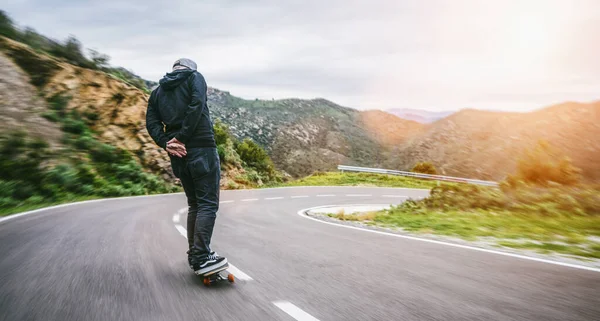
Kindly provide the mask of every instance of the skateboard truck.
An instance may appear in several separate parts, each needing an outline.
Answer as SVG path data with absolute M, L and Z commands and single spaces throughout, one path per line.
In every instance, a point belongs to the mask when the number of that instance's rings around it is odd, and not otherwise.
M 203 278 L 203 283 L 205 286 L 209 286 L 213 284 L 218 282 L 227 280 L 231 283 L 235 283 L 235 278 L 233 274 L 226 272 L 228 274 L 224 275 L 223 276 L 223 272 L 229 267 L 229 264 L 215 270 L 207 272 L 206 274 L 201 275 Z

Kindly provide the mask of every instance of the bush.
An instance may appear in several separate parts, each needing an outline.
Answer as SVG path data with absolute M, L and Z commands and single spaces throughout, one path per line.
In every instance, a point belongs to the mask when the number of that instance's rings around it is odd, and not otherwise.
M 421 173 L 425 174 L 436 175 L 437 171 L 435 167 L 432 163 L 428 162 L 419 162 L 413 167 L 412 172 Z
M 41 116 L 48 120 L 54 122 L 59 122 L 60 118 L 56 111 L 50 111 L 48 112 L 44 112 Z
M 539 141 L 535 147 L 531 150 L 527 151 L 519 161 L 517 167 L 517 173 L 515 178 L 510 178 L 513 180 L 522 180 L 526 183 L 542 186 L 547 186 L 552 182 L 558 183 L 564 185 L 571 186 L 580 183 L 580 170 L 572 165 L 571 160 L 550 146 L 547 142 Z
M 64 116 L 65 114 L 66 109 L 71 98 L 71 97 L 60 94 L 57 94 L 47 99 L 51 109 L 58 112 L 60 116 Z
M 90 149 L 94 146 L 96 142 L 94 138 L 93 138 L 89 136 L 85 135 L 77 138 L 74 142 L 74 146 L 79 149 L 85 150 L 89 150 Z
M 240 143 L 236 146 L 236 150 L 240 157 L 242 161 L 259 172 L 271 175 L 274 174 L 274 166 L 266 151 L 253 141 L 247 137 L 242 143 Z
M 230 138 L 231 136 L 228 127 L 219 120 L 217 119 L 213 126 L 215 139 L 217 145 L 225 145 Z
M 78 120 L 74 120 L 69 118 L 64 120 L 62 127 L 61 127 L 63 131 L 74 134 L 83 134 L 87 129 L 87 125 L 82 121 Z

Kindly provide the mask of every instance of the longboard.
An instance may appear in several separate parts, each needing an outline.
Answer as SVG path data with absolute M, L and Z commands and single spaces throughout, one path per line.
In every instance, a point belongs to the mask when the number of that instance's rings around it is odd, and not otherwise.
M 234 283 L 235 279 L 234 275 L 228 272 L 224 272 L 230 267 L 228 263 L 223 266 L 216 269 L 208 272 L 204 274 L 200 275 L 203 279 L 203 283 L 205 286 L 209 286 L 213 284 L 218 282 L 227 280 L 231 283 Z

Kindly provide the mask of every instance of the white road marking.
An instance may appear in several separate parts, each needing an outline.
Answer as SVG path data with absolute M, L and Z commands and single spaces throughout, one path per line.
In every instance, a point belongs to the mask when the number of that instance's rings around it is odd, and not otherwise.
M 268 198 L 265 198 L 265 200 L 277 200 L 285 198 L 283 197 L 272 197 Z
M 383 195 L 383 197 L 390 198 L 408 198 L 408 196 L 396 195 Z
M 243 272 L 233 265 L 231 264 L 229 264 L 229 268 L 227 270 L 232 274 L 233 274 L 236 279 L 244 280 L 245 281 L 249 281 L 253 280 L 250 276 Z
M 182 226 L 178 224 L 175 224 L 176 229 L 180 232 L 179 233 L 187 239 L 187 230 Z
M 136 196 L 120 197 L 99 199 L 91 200 L 69 203 L 62 204 L 38 209 L 19 213 L 12 214 L 4 217 L 0 217 L 0 223 L 16 218 L 32 214 L 39 213 L 44 211 L 78 205 L 108 201 L 119 200 L 123 200 L 135 198 L 145 198 L 163 196 L 184 194 L 181 192 L 179 193 L 172 193 L 160 194 L 148 195 Z
M 347 197 L 367 197 L 372 196 L 371 194 L 346 194 Z
M 306 195 L 302 195 L 300 196 L 291 196 L 292 199 L 299 198 L 306 198 L 310 197 Z
M 331 194 L 320 194 L 315 196 L 319 197 L 334 197 L 337 195 Z
M 300 210 L 297 214 L 304 218 L 325 224 L 340 227 L 352 229 L 389 236 L 413 240 L 441 245 L 444 245 L 458 248 L 483 252 L 488 253 L 506 256 L 527 260 L 551 264 L 568 267 L 585 270 L 596 272 L 600 272 L 600 268 L 597 268 L 580 265 L 561 262 L 539 258 L 532 257 L 516 254 L 469 246 L 422 238 L 374 230 L 358 227 L 336 223 L 325 221 L 305 215 L 305 212 L 314 209 L 325 207 L 328 206 L 321 206 L 302 210 Z
M 221 204 L 232 203 L 235 201 L 231 200 L 227 200 L 229 201 L 222 201 L 218 202 Z
M 229 264 L 229 266 L 227 270 L 232 274 L 233 274 L 235 278 L 240 280 L 249 281 L 253 280 L 250 276 L 231 264 Z M 175 225 L 175 226 L 182 236 L 187 239 L 187 230 L 182 226 L 178 224 Z
M 260 199 L 256 198 L 251 198 L 253 199 L 243 199 L 240 201 L 244 202 L 257 201 Z
M 180 215 L 181 214 L 177 213 L 173 215 L 173 222 L 175 223 L 179 223 L 180 219 Z
M 287 301 L 274 301 L 273 304 L 286 313 L 296 320 L 301 321 L 320 321 L 293 304 Z

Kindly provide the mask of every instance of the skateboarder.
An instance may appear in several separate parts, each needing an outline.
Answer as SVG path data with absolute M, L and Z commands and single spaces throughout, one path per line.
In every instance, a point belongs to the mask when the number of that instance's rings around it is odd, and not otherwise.
M 215 143 L 213 127 L 207 104 L 207 87 L 204 77 L 198 72 L 196 63 L 189 59 L 181 58 L 174 63 L 171 71 L 160 80 L 159 85 L 150 95 L 146 117 L 146 128 L 156 144 L 168 152 L 174 174 L 182 183 L 188 203 L 187 232 L 189 246 L 188 255 L 188 263 L 195 273 L 200 275 L 226 265 L 228 261 L 211 250 L 210 244 L 219 203 L 220 162 Z

